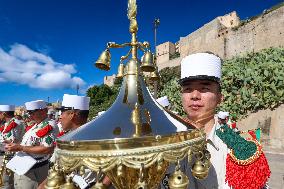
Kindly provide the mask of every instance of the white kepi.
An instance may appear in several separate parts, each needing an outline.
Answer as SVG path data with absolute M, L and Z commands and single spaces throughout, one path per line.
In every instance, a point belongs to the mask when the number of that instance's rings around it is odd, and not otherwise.
M 203 80 L 201 79 L 212 80 L 218 82 L 220 82 L 221 76 L 221 59 L 217 56 L 213 54 L 207 53 L 195 53 L 197 54 L 193 54 L 189 55 L 182 59 L 181 64 L 181 75 L 180 84 L 183 85 L 183 83 L 189 80 L 196 79 L 198 79 Z
M 170 105 L 169 101 L 167 96 L 165 96 L 158 98 L 157 101 L 161 106 L 166 107 Z
M 224 112 L 224 114 L 227 116 L 225 117 L 229 117 L 229 112 Z
M 68 109 L 83 110 L 89 110 L 90 97 L 74 95 L 64 94 L 62 104 L 62 108 Z
M 4 112 L 15 111 L 15 106 L 13 105 L 0 105 L 0 112 Z
M 227 115 L 226 112 L 220 111 L 219 110 L 217 117 L 221 119 L 226 119 Z
M 34 101 L 26 102 L 25 105 L 27 111 L 37 110 L 41 109 L 45 109 L 47 106 L 47 104 L 42 100 L 38 100 Z

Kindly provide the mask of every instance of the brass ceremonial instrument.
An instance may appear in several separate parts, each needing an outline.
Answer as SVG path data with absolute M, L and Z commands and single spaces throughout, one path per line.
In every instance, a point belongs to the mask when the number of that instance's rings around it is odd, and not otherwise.
M 4 181 L 3 177 L 5 173 L 9 176 L 12 174 L 13 174 L 11 170 L 10 172 L 10 170 L 6 168 L 6 164 L 8 163 L 9 159 L 9 155 L 7 153 L 9 152 L 5 152 L 5 153 L 2 160 L 2 164 L 0 170 L 0 187 L 4 186 Z
M 136 18 L 137 10 L 136 0 L 128 0 L 128 18 L 130 21 L 129 31 L 131 35 L 131 41 L 123 44 L 117 44 L 113 42 L 107 43 L 107 48 L 98 59 L 94 66 L 107 71 L 110 67 L 110 48 L 118 48 L 129 47 L 130 49 L 126 56 L 122 56 L 121 60 L 128 60 L 123 69 L 119 67 L 119 76 L 123 78 L 123 82 L 115 102 L 104 114 L 73 131 L 61 137 L 57 142 L 57 162 L 51 170 L 49 174 L 47 183 L 45 187 L 49 189 L 54 189 L 63 186 L 70 187 L 70 179 L 66 185 L 66 176 L 73 172 L 79 173 L 86 169 L 90 169 L 98 174 L 103 172 L 111 181 L 113 186 L 118 189 L 153 189 L 157 188 L 163 179 L 169 167 L 173 167 L 172 175 L 169 181 L 170 188 L 185 188 L 190 184 L 188 178 L 180 167 L 182 163 L 187 161 L 191 164 L 193 160 L 198 159 L 193 165 L 192 171 L 196 178 L 204 178 L 208 173 L 209 168 L 208 161 L 209 161 L 206 146 L 205 134 L 202 130 L 196 129 L 197 124 L 189 120 L 185 120 L 174 114 L 168 110 L 163 108 L 154 100 L 145 84 L 144 77 L 142 71 L 150 72 L 157 71 L 157 69 L 153 70 L 153 55 L 150 51 L 148 42 L 141 43 L 137 41 L 137 36 L 138 26 Z M 137 54 L 138 49 L 144 52 L 143 64 L 138 58 Z M 106 188 L 98 178 L 98 182 L 91 188 Z

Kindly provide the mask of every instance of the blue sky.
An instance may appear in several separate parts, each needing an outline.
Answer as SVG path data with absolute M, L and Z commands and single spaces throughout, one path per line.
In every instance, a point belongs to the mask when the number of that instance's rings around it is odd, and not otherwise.
M 50 102 L 61 100 L 64 93 L 76 94 L 76 85 L 80 84 L 82 96 L 88 86 L 102 84 L 104 75 L 116 74 L 120 56 L 125 55 L 125 50 L 117 49 L 111 50 L 112 58 L 111 70 L 107 72 L 96 69 L 93 64 L 99 55 L 105 48 L 107 42 L 112 41 L 119 43 L 127 42 L 131 39 L 127 29 L 129 24 L 126 14 L 127 0 L 9 0 L 0 0 L 0 104 L 9 104 L 22 105 L 27 101 L 42 99 L 47 101 L 49 96 Z M 142 41 L 149 41 L 152 45 L 154 40 L 153 29 L 153 18 L 160 18 L 161 23 L 158 29 L 157 40 L 158 44 L 168 41 L 177 42 L 179 38 L 187 35 L 218 16 L 223 15 L 235 10 L 242 20 L 256 15 L 276 4 L 282 0 L 208 0 L 199 1 L 195 0 L 137 0 L 138 6 L 138 22 L 139 26 L 138 39 Z

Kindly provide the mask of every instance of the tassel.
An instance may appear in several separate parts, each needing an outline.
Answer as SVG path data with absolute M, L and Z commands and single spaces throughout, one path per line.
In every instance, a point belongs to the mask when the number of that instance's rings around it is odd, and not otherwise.
M 265 186 L 266 182 L 270 176 L 271 173 L 269 167 L 268 163 L 264 154 L 265 153 L 262 153 L 259 158 L 252 163 L 247 165 L 239 165 L 232 159 L 230 155 L 227 156 L 226 163 L 226 181 L 230 187 L 234 188 L 235 189 L 261 189 Z

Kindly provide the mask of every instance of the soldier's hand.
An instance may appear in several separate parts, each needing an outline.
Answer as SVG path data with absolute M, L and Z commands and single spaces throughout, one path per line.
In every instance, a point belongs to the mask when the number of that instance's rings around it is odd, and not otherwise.
M 24 151 L 23 150 L 23 146 L 22 146 L 19 144 L 13 143 L 9 143 L 11 144 L 6 144 L 5 147 L 6 150 L 12 152 Z
M 14 141 L 10 140 L 6 140 L 2 143 L 9 144 L 13 142 Z

